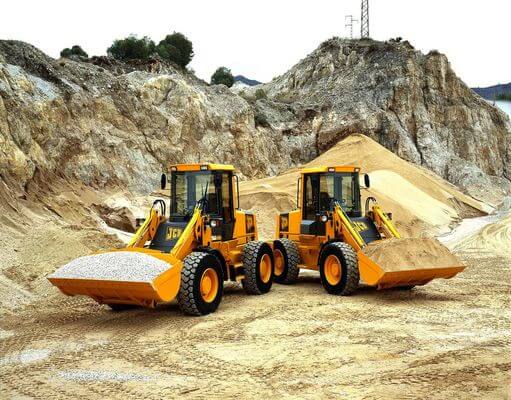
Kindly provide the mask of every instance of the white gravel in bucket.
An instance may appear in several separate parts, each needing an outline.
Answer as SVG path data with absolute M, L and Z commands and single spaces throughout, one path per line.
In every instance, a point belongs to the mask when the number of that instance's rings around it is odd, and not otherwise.
M 47 278 L 83 279 L 140 282 L 151 282 L 159 275 L 170 268 L 170 264 L 148 255 L 142 253 L 121 251 L 79 257 L 58 269 Z

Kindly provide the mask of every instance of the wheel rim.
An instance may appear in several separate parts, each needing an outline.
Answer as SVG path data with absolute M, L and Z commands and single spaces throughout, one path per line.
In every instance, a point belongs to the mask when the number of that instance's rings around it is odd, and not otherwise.
M 270 280 L 271 276 L 271 260 L 269 255 L 268 254 L 264 254 L 261 258 L 259 265 L 260 279 L 261 277 L 262 282 L 266 283 Z
M 284 272 L 284 265 L 285 267 L 284 257 L 281 251 L 277 249 L 274 252 L 274 261 L 275 267 L 274 265 L 275 270 L 274 272 L 275 276 L 281 276 Z
M 200 289 L 201 295 L 204 301 L 209 303 L 213 301 L 216 297 L 218 292 L 219 286 L 219 280 L 218 276 L 216 272 L 213 268 L 207 268 L 203 273 L 201 279 L 200 285 Z
M 324 263 L 324 271 L 326 279 L 330 285 L 337 285 L 341 281 L 342 275 L 342 268 L 341 263 L 337 256 L 333 255 L 328 255 Z

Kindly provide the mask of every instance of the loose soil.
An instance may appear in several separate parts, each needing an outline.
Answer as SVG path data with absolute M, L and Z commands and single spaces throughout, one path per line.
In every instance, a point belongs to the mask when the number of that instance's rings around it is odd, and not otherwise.
M 436 239 L 430 238 L 403 238 L 399 239 L 391 239 L 373 242 L 363 248 L 363 252 L 376 263 L 386 272 L 415 270 L 420 269 L 430 269 L 452 267 L 456 267 L 461 265 L 461 261 Z
M 511 259 L 483 252 L 486 241 L 471 242 L 470 251 L 457 253 L 468 268 L 452 280 L 437 280 L 411 291 L 360 289 L 351 297 L 337 297 L 325 293 L 315 272 L 302 272 L 297 284 L 291 286 L 275 285 L 268 295 L 248 297 L 239 285 L 227 283 L 223 301 L 217 313 L 196 318 L 183 315 L 175 302 L 155 309 L 138 309 L 117 313 L 86 298 L 64 296 L 41 276 L 30 283 L 21 276 L 11 276 L 32 296 L 13 313 L 2 316 L 0 326 L 0 393 L 2 398 L 81 398 L 85 399 L 120 398 L 128 399 L 193 398 L 259 398 L 263 396 L 288 398 L 405 399 L 425 398 L 432 399 L 505 399 L 509 394 L 511 380 Z M 30 259 L 31 265 L 50 273 L 56 263 L 44 252 L 36 252 Z M 67 252 L 85 252 L 79 231 L 67 232 Z M 497 234 L 497 241 L 511 231 L 511 220 L 498 222 L 498 229 L 488 227 L 486 235 Z M 22 253 L 19 259 L 24 260 L 29 250 L 16 238 L 12 243 Z M 23 239 L 32 242 L 42 237 L 29 232 Z
M 124 193 L 99 193 L 70 187 L 64 191 L 52 183 L 49 188 L 55 192 L 33 191 L 40 197 L 10 197 L 0 205 L 0 398 L 160 399 L 165 398 L 250 398 L 439 399 L 511 399 L 511 257 L 508 250 L 511 239 L 511 218 L 503 218 L 464 238 L 456 237 L 455 252 L 467 269 L 450 280 L 437 280 L 411 291 L 395 290 L 378 291 L 364 287 L 348 298 L 329 295 L 322 289 L 317 272 L 302 272 L 296 285 L 276 285 L 264 296 L 247 296 L 238 284 L 226 283 L 223 301 L 216 313 L 203 317 L 183 316 L 175 302 L 152 309 L 136 309 L 116 313 L 88 298 L 63 296 L 45 277 L 74 258 L 121 245 L 127 237 L 94 217 L 95 204 L 127 207 L 137 218 L 146 214 L 149 201 Z M 398 228 L 404 236 L 429 236 L 447 231 L 463 218 L 480 216 L 489 209 L 429 172 L 400 160 L 365 137 L 352 136 L 315 160 L 316 165 L 355 164 L 374 174 L 373 187 L 363 194 L 376 196 L 385 210 L 393 213 Z M 296 188 L 297 169 L 277 177 L 242 183 L 241 206 L 255 210 L 261 238 L 273 237 L 275 213 L 293 208 Z

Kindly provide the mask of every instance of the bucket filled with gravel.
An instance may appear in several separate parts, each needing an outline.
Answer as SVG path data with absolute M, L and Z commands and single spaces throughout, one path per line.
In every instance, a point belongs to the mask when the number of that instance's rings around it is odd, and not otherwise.
M 169 264 L 159 259 L 143 253 L 122 251 L 117 252 L 110 252 L 80 257 L 66 264 L 47 277 L 50 279 L 79 279 L 109 281 L 148 282 L 152 282 L 156 277 L 164 272 L 171 267 Z

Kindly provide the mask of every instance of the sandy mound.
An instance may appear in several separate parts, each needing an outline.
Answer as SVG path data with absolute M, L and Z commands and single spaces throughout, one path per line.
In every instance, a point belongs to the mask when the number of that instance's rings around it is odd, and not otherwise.
M 340 142 L 331 149 L 305 166 L 336 165 L 353 165 L 360 166 L 363 172 L 369 173 L 371 180 L 371 189 L 364 189 L 362 193 L 363 203 L 368 196 L 376 197 L 385 211 L 392 212 L 398 229 L 403 236 L 432 236 L 447 232 L 463 218 L 480 216 L 492 211 L 490 207 L 460 192 L 456 187 L 429 171 L 403 160 L 371 139 L 363 135 L 352 135 Z M 250 200 L 266 194 L 271 194 L 271 203 L 267 198 L 265 207 L 258 206 L 257 213 L 259 226 L 266 225 L 261 231 L 261 237 L 270 238 L 275 228 L 275 210 L 287 211 L 295 208 L 296 198 L 296 185 L 300 170 L 296 168 L 278 176 L 240 183 L 241 201 L 242 207 L 249 209 L 256 203 Z M 262 236 L 266 234 L 270 231 L 270 236 Z M 286 207 L 287 203 L 293 206 Z
M 503 218 L 487 225 L 478 231 L 472 234 L 455 244 L 453 251 L 461 253 L 471 253 L 475 255 L 480 256 L 485 254 L 490 255 L 497 255 L 503 257 L 509 257 L 511 253 L 509 249 L 511 242 L 511 213 L 502 217 Z
M 418 269 L 442 268 L 449 267 L 460 266 L 461 262 L 444 246 L 437 239 L 427 238 L 422 239 L 412 238 L 403 238 L 399 239 L 390 239 L 372 242 L 363 249 L 363 252 L 375 262 L 386 272 L 403 271 Z
M 291 210 L 295 207 L 293 200 L 289 197 L 287 193 L 277 192 L 273 193 L 263 192 L 257 192 L 249 195 L 242 194 L 240 197 L 240 201 L 244 208 L 249 209 L 256 215 L 256 220 L 260 239 L 262 238 L 266 239 L 273 238 L 275 233 L 275 219 L 277 214 Z

